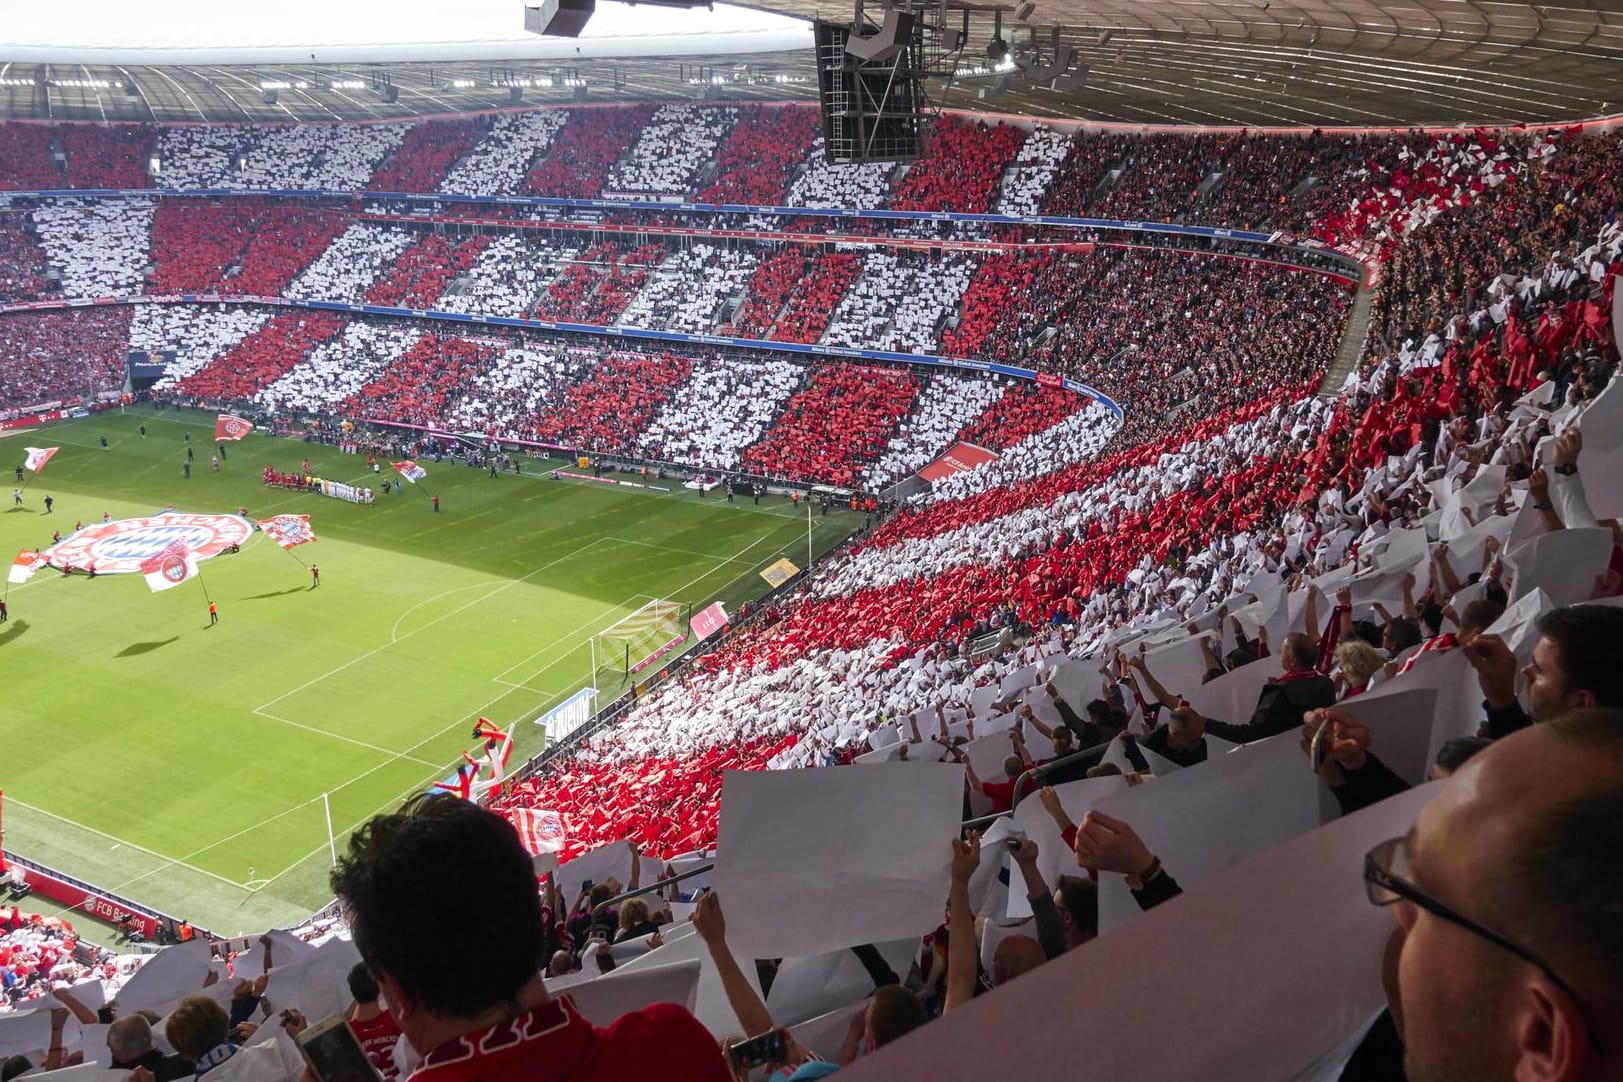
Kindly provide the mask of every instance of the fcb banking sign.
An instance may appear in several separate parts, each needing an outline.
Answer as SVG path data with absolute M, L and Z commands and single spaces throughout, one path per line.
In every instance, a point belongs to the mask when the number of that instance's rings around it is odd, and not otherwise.
M 117 520 L 89 525 L 46 551 L 45 555 L 51 566 L 84 569 L 93 565 L 98 574 L 140 573 L 147 564 L 180 542 L 192 559 L 204 559 L 246 542 L 251 535 L 253 525 L 246 519 L 232 514 L 188 514 L 171 512 L 155 516 Z

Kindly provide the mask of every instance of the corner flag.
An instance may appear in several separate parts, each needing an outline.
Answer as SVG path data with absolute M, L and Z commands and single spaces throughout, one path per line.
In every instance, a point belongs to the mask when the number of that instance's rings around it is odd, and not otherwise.
M 426 471 L 412 460 L 390 463 L 407 481 L 414 484 L 426 477 Z
M 24 466 L 37 474 L 57 452 L 60 447 L 39 448 L 25 447 L 26 457 Z

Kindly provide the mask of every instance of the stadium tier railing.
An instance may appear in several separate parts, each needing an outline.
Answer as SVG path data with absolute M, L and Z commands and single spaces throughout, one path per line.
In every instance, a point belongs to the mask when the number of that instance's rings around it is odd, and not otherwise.
M 1125 235 L 1181 237 L 1213 241 L 1236 241 L 1280 250 L 1307 253 L 1340 266 L 1347 276 L 1363 279 L 1366 263 L 1321 241 L 1284 232 L 1266 232 L 1182 223 L 1042 215 L 1016 215 L 875 209 L 869 210 L 688 202 L 660 203 L 637 200 L 579 199 L 532 196 L 489 196 L 428 193 L 363 192 L 313 189 L 148 189 L 47 189 L 6 192 L 8 200 L 189 198 L 321 199 L 411 204 L 416 203 L 544 209 L 669 214 L 672 210 L 703 216 L 761 216 L 897 223 L 939 223 L 986 226 L 1028 226 L 1070 231 L 1108 231 Z
M 236 297 L 211 294 L 146 295 L 16 302 L 0 306 L 0 314 L 96 307 L 108 305 L 230 303 L 435 321 L 474 327 L 497 327 L 646 342 L 731 348 L 759 353 L 789 353 L 797 356 L 907 364 L 927 368 L 970 371 L 1062 387 L 1093 400 L 1120 418 L 1125 412 L 1111 397 L 1085 383 L 1048 373 L 995 362 L 892 351 L 871 350 L 716 335 L 657 331 L 614 326 L 477 315 L 432 310 L 276 297 Z

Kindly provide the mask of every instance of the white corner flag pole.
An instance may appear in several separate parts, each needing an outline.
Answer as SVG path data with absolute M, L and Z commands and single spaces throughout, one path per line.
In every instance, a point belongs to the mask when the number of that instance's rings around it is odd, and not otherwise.
M 332 864 L 336 867 L 336 848 L 328 793 L 324 792 L 322 797 L 326 819 L 326 823 L 329 840 L 329 847 Z
M 811 505 L 808 497 L 807 506 L 808 521 L 807 538 L 808 551 L 807 566 L 809 572 L 813 562 L 813 547 L 812 538 L 813 522 Z

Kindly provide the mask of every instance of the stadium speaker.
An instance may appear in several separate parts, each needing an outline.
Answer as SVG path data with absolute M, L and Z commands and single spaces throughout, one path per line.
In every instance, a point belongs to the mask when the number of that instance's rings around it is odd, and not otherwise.
M 826 160 L 835 163 L 912 160 L 919 155 L 930 118 L 921 82 L 927 71 L 919 29 L 911 16 L 893 21 L 891 16 L 907 13 L 887 13 L 886 28 L 866 40 L 853 37 L 851 24 L 814 20 L 814 43 Z M 888 55 L 886 60 L 865 60 L 868 53 Z M 901 36 L 890 38 L 890 30 Z
M 1036 4 L 1028 0 L 1028 2 L 1021 4 L 1017 10 L 1015 16 L 1017 21 L 1022 22 L 1028 22 L 1036 8 Z
M 886 11 L 883 25 L 876 34 L 858 37 L 854 32 L 847 40 L 845 49 L 848 54 L 863 62 L 880 63 L 893 59 L 908 43 L 912 34 L 915 15 L 891 9 Z
M 384 103 L 393 104 L 398 101 L 398 89 L 394 85 L 390 84 L 385 86 L 381 89 L 381 98 Z
M 524 11 L 524 23 L 526 31 L 537 34 L 551 36 L 578 37 L 595 11 L 595 0 L 546 0 L 539 6 L 525 6 Z
M 517 105 L 523 102 L 523 88 L 519 86 L 510 86 L 508 95 L 510 104 Z
M 262 102 L 267 105 L 273 105 L 277 104 L 278 98 L 278 91 L 274 89 L 264 89 L 261 94 Z

